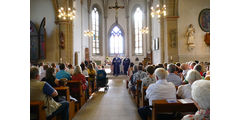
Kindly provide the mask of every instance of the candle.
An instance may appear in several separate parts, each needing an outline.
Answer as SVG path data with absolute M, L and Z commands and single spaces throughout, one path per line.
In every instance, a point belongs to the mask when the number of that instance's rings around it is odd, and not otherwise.
M 62 58 L 60 58 L 60 63 L 62 63 Z

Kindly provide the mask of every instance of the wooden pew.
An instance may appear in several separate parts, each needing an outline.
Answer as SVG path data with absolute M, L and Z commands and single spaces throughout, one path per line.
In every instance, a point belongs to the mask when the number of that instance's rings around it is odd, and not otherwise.
M 70 90 L 70 95 L 75 98 L 79 101 L 79 108 L 77 105 L 78 109 L 82 106 L 84 105 L 85 101 L 85 92 L 82 87 L 82 83 L 79 81 L 69 81 L 67 82 L 67 86 L 69 86 Z M 74 90 L 76 91 L 73 91 Z
M 31 113 L 35 115 L 36 114 L 37 115 L 36 118 L 38 120 L 46 120 L 46 113 L 44 109 L 44 102 L 42 101 L 30 101 L 30 116 L 31 114 Z M 31 119 L 31 116 L 30 117 Z
M 148 87 L 149 86 L 144 86 L 142 89 L 142 94 L 141 98 L 142 106 L 148 106 L 149 105 L 148 100 L 145 100 L 146 92 L 146 91 Z
M 74 117 L 75 113 L 75 102 L 74 101 L 70 101 L 70 96 L 69 87 L 63 86 L 59 86 L 61 87 L 54 87 L 58 92 L 59 95 L 62 95 L 66 97 L 66 101 L 70 102 L 69 103 L 69 120 L 70 120 Z
M 135 98 L 136 102 L 138 108 L 140 105 L 140 99 L 141 91 L 140 92 L 141 88 L 142 81 L 141 80 L 137 80 L 137 83 L 136 96 Z
M 152 120 L 157 120 L 157 114 L 163 113 L 166 112 L 195 112 L 197 111 L 197 107 L 193 104 L 195 103 L 191 103 L 183 104 L 177 100 L 177 103 L 169 103 L 165 100 L 153 100 L 152 103 L 153 108 L 152 109 Z

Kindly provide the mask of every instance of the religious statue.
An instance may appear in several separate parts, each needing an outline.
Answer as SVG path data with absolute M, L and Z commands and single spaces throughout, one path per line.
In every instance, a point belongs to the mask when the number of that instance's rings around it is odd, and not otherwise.
M 187 31 L 185 35 L 187 39 L 187 41 L 188 49 L 191 50 L 195 47 L 194 42 L 195 36 L 194 38 L 195 31 L 195 27 L 194 29 L 192 24 L 191 23 L 188 27 Z

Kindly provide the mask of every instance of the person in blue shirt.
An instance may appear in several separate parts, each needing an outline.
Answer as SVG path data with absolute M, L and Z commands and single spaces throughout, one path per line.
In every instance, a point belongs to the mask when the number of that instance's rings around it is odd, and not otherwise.
M 60 79 L 65 78 L 69 80 L 71 80 L 71 75 L 69 73 L 65 71 L 65 66 L 62 62 L 59 67 L 60 69 L 60 71 L 56 73 L 56 78 L 60 80 Z

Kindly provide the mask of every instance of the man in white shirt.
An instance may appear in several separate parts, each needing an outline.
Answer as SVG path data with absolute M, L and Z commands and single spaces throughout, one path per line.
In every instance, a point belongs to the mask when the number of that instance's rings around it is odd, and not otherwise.
M 149 105 L 152 106 L 152 100 L 156 100 L 171 99 L 176 99 L 176 90 L 175 86 L 172 82 L 168 82 L 166 79 L 168 75 L 167 71 L 163 68 L 159 68 L 155 70 L 156 82 L 157 83 L 152 84 L 151 83 L 146 91 L 146 98 L 150 99 L 149 100 Z M 151 109 L 148 107 L 144 106 L 144 107 L 138 109 L 139 114 L 143 120 L 147 120 L 148 115 L 151 115 Z

